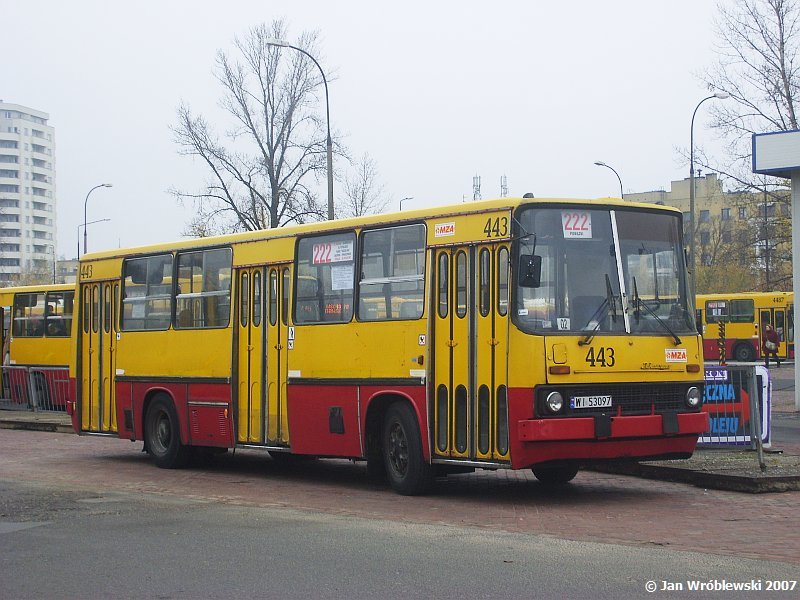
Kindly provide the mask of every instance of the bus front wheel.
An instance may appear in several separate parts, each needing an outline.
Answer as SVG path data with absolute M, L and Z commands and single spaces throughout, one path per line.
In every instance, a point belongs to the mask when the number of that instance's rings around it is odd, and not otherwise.
M 395 403 L 389 407 L 385 415 L 382 440 L 383 457 L 389 483 L 395 491 L 403 495 L 417 495 L 426 493 L 432 486 L 434 478 L 434 468 L 425 461 L 422 451 L 422 444 L 420 432 L 414 412 L 407 403 Z
M 532 468 L 533 473 L 539 481 L 545 484 L 564 484 L 570 482 L 577 474 L 579 468 L 575 465 L 560 465 L 558 466 L 538 466 Z
M 145 443 L 147 451 L 154 460 L 157 466 L 161 468 L 180 468 L 185 466 L 191 456 L 191 449 L 180 442 L 180 425 L 175 408 L 170 398 L 161 394 L 154 398 L 147 411 L 145 421 Z

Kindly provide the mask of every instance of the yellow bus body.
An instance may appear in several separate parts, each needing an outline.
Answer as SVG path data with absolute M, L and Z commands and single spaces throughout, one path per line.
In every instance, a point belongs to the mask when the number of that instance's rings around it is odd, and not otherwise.
M 703 384 L 701 338 L 694 330 L 671 336 L 646 311 L 655 298 L 644 293 L 637 297 L 636 322 L 650 320 L 653 333 L 630 335 L 635 312 L 620 314 L 622 298 L 595 290 L 600 300 L 614 301 L 615 334 L 585 331 L 570 331 L 544 317 L 536 325 L 553 329 L 548 335 L 521 331 L 518 319 L 538 317 L 536 303 L 511 308 L 517 268 L 511 258 L 521 237 L 515 218 L 521 209 L 569 207 L 577 217 L 631 211 L 642 218 L 667 215 L 680 220 L 678 210 L 613 201 L 504 199 L 89 254 L 81 258 L 74 332 L 76 339 L 70 367 L 73 421 L 76 432 L 142 439 L 160 466 L 177 466 L 192 447 L 259 447 L 271 452 L 346 457 L 393 469 L 456 468 L 540 468 L 536 475 L 562 474 L 561 466 L 608 459 L 690 455 L 708 420 L 697 406 L 686 409 L 683 396 Z M 565 408 L 559 418 L 542 418 L 539 393 L 552 389 L 571 393 L 578 409 Z M 397 491 L 413 494 L 424 486 L 400 482 Z M 655 389 L 670 389 L 670 401 L 652 400 Z M 580 411 L 594 402 L 608 403 L 608 410 Z M 184 311 L 198 324 L 199 328 L 180 325 Z M 407 459 L 401 450 L 409 445 L 421 453 Z M 160 329 L 130 330 L 125 323 Z M 686 276 L 676 261 L 673 276 Z M 153 317 L 169 306 L 169 318 Z M 159 438 L 164 430 L 173 430 L 172 438 Z M 219 267 L 229 251 L 229 266 Z M 676 302 L 661 295 L 659 303 Z
M 742 292 L 740 293 L 698 294 L 696 306 L 698 330 L 702 332 L 704 355 L 706 361 L 720 360 L 720 345 L 724 344 L 726 360 L 753 361 L 762 358 L 762 348 L 761 337 L 764 325 L 768 324 L 774 327 L 780 339 L 776 356 L 787 359 L 794 358 L 794 312 L 792 292 Z M 715 311 L 729 313 L 722 317 L 714 316 Z M 721 334 L 721 322 L 724 322 L 724 339 Z

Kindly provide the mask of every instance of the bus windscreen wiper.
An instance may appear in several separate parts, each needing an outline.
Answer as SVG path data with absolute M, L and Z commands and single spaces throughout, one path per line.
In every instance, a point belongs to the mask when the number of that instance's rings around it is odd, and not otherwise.
M 596 323 L 591 331 L 587 334 L 583 340 L 579 341 L 579 345 L 586 345 L 590 343 L 599 327 L 600 323 L 599 318 L 603 310 L 610 308 L 612 322 L 616 323 L 617 318 L 616 303 L 613 291 L 608 274 L 605 274 L 606 288 L 607 293 L 606 297 L 587 322 L 587 326 L 593 322 Z
M 681 340 L 673 330 L 669 326 L 666 322 L 661 319 L 658 315 L 646 302 L 641 300 L 638 294 L 635 277 L 633 278 L 634 292 L 634 303 L 635 309 L 634 313 L 638 322 L 641 307 L 644 307 L 647 312 L 663 327 L 665 331 L 671 335 L 676 345 L 681 345 Z

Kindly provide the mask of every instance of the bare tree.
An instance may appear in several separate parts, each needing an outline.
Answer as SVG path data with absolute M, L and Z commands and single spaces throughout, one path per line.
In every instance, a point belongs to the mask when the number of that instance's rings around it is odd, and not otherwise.
M 779 215 L 787 212 L 789 197 L 786 180 L 752 174 L 751 165 L 752 133 L 798 129 L 798 102 L 800 98 L 800 2 L 796 0 L 737 0 L 733 5 L 721 4 L 715 25 L 718 61 L 700 76 L 709 90 L 727 92 L 732 98 L 708 106 L 712 116 L 711 125 L 727 143 L 727 159 L 720 161 L 708 160 L 701 151 L 697 154 L 697 164 L 716 171 L 726 178 L 739 193 L 756 197 L 768 196 L 762 201 L 776 204 Z M 767 239 L 767 229 L 753 219 L 752 237 L 755 243 L 766 245 L 777 241 Z M 779 263 L 785 252 L 776 257 L 775 273 L 785 271 L 787 265 Z
M 710 108 L 714 118 L 712 125 L 728 140 L 732 158 L 736 160 L 749 159 L 751 134 L 757 132 L 790 130 L 798 127 L 796 110 L 800 82 L 798 70 L 798 51 L 800 47 L 800 4 L 795 0 L 739 0 L 731 7 L 720 3 L 716 26 L 718 62 L 701 77 L 710 90 L 728 92 L 732 101 L 716 102 Z
M 379 182 L 377 167 L 375 162 L 366 152 L 355 165 L 355 172 L 346 178 L 343 184 L 343 197 L 337 210 L 337 217 L 352 217 L 383 212 L 386 208 L 390 200 L 385 191 L 385 187 Z
M 322 80 L 318 70 L 309 58 L 296 50 L 272 46 L 267 42 L 273 38 L 286 39 L 287 29 L 283 21 L 277 20 L 268 25 L 262 24 L 253 28 L 243 38 L 235 37 L 236 58 L 221 50 L 217 54 L 215 75 L 223 90 L 219 105 L 231 119 L 231 124 L 221 135 L 203 115 L 195 114 L 185 102 L 178 109 L 178 122 L 172 129 L 181 154 L 195 157 L 208 167 L 208 179 L 202 190 L 193 193 L 175 189 L 170 190 L 180 202 L 193 204 L 197 214 L 185 230 L 188 235 L 201 236 L 227 232 L 273 228 L 292 222 L 306 222 L 323 218 L 324 211 L 319 204 L 313 183 L 326 174 L 326 127 L 324 107 L 320 102 Z M 318 57 L 317 34 L 306 32 L 293 44 Z

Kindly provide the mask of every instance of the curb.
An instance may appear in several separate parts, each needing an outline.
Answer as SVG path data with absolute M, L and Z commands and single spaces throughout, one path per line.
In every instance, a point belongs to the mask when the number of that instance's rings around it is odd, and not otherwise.
M 72 427 L 63 424 L 50 421 L 35 421 L 8 419 L 2 419 L 0 422 L 0 429 L 39 431 L 47 432 L 70 433 L 74 433 Z
M 751 476 L 692 470 L 683 468 L 640 463 L 633 464 L 599 465 L 590 468 L 590 470 L 606 473 L 636 476 L 648 479 L 663 480 L 691 484 L 701 488 L 751 493 L 767 493 L 793 491 L 800 491 L 800 475 L 784 476 Z

